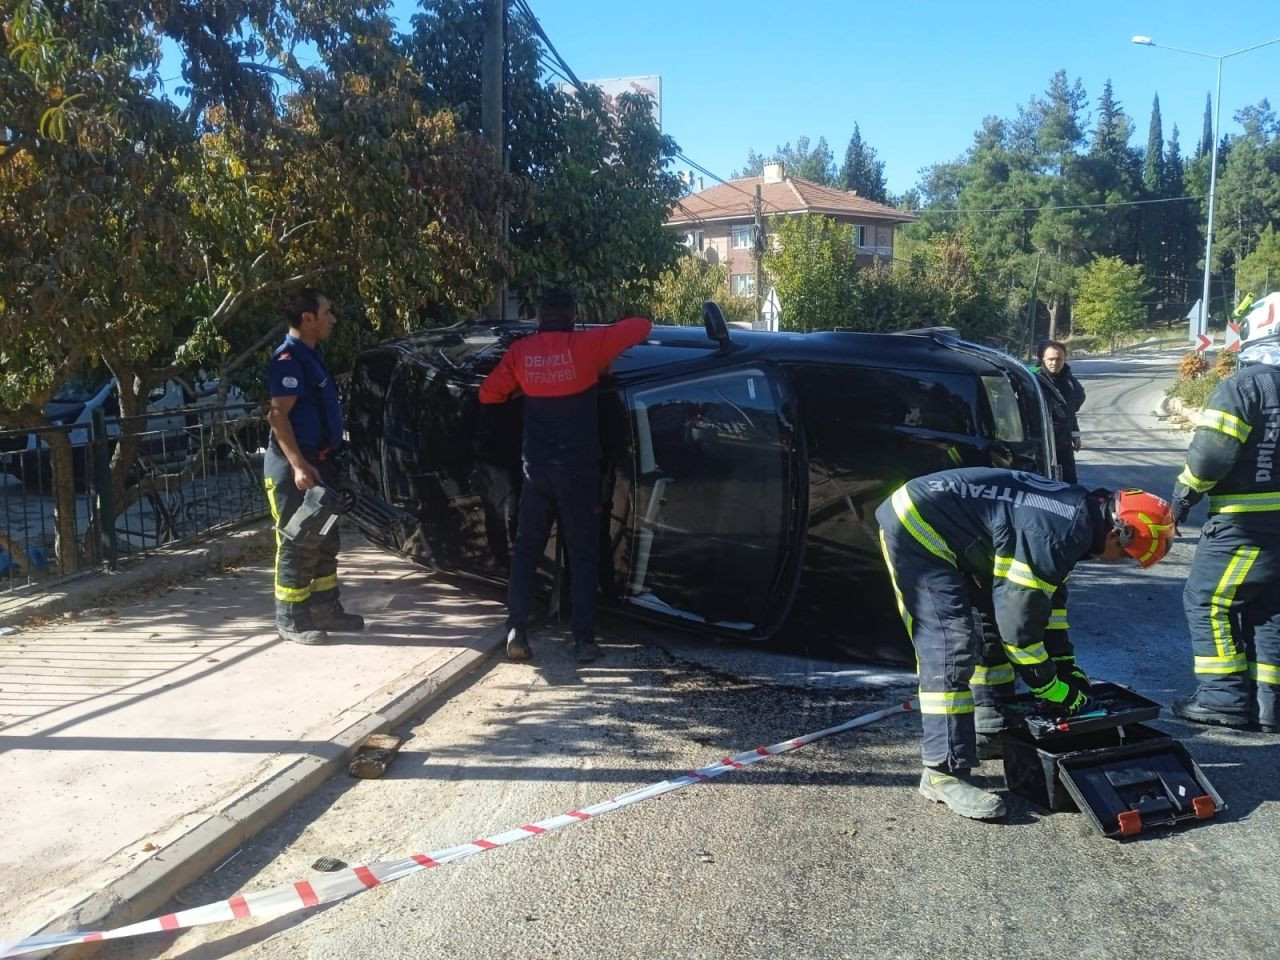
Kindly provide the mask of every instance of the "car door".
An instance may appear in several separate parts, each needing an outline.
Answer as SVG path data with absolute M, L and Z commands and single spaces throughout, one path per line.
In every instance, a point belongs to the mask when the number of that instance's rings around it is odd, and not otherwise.
M 729 632 L 763 632 L 790 586 L 786 573 L 794 555 L 804 497 L 797 496 L 797 433 L 791 421 L 788 385 L 775 368 L 763 364 L 693 374 L 632 387 L 624 393 L 632 424 L 636 490 L 626 602 L 649 611 L 711 624 Z

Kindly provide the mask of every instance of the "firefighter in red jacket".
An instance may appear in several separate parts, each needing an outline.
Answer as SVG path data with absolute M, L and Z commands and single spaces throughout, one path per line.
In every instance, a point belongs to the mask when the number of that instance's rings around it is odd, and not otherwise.
M 507 656 L 516 661 L 532 657 L 527 634 L 536 567 L 544 552 L 553 520 L 558 516 L 569 564 L 572 609 L 571 623 L 578 660 L 594 660 L 601 652 L 595 641 L 595 596 L 597 591 L 602 479 L 597 407 L 597 381 L 617 356 L 647 338 L 652 323 L 640 317 L 629 317 L 609 326 L 576 330 L 576 299 L 570 291 L 553 287 L 539 301 L 538 331 L 513 343 L 497 367 L 480 386 L 479 399 L 484 404 L 502 403 L 521 392 L 524 396 L 523 479 L 508 593 Z

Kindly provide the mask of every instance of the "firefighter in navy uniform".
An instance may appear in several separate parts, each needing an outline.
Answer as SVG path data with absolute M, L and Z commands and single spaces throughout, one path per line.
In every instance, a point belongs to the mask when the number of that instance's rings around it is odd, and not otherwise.
M 1184 604 L 1193 650 L 1197 690 L 1191 698 L 1174 702 L 1174 715 L 1198 723 L 1245 729 L 1257 726 L 1266 733 L 1280 732 L 1276 701 L 1280 696 L 1280 470 L 1276 460 L 1280 438 L 1280 294 L 1270 294 L 1249 314 L 1241 330 L 1240 369 L 1214 389 L 1202 414 L 1172 494 L 1176 519 L 1181 523 L 1193 505 L 1208 494 L 1208 513 L 1184 591 Z
M 523 477 L 508 593 L 507 655 L 516 661 L 532 657 L 527 635 L 537 563 L 545 551 L 553 519 L 558 516 L 569 564 L 572 609 L 571 623 L 578 660 L 589 661 L 601 655 L 595 640 L 595 597 L 597 589 L 602 479 L 597 404 L 597 381 L 617 356 L 647 338 L 652 325 L 644 318 L 630 317 L 608 326 L 575 331 L 576 299 L 570 291 L 557 287 L 546 292 L 539 305 L 537 332 L 514 342 L 481 387 L 478 395 L 482 404 L 502 403 L 521 392 L 524 396 Z
M 983 657 L 983 637 L 971 614 L 973 606 L 990 608 L 1008 662 L 1033 693 L 1061 716 L 1077 711 L 1088 701 L 1089 681 L 1074 661 L 1055 661 L 1050 626 L 1054 617 L 1064 618 L 1062 584 L 1077 562 L 1086 559 L 1115 562 L 1132 556 L 1145 568 L 1165 556 L 1173 539 L 1173 520 L 1168 502 L 1140 490 L 1093 491 L 1026 473 L 990 468 L 963 468 L 915 478 L 901 487 L 876 510 L 882 548 L 917 657 L 923 734 L 921 794 L 968 818 L 993 819 L 1005 815 L 1003 800 L 972 783 L 969 772 L 978 762 L 974 720 L 973 673 Z
M 305 644 L 320 644 L 328 639 L 326 631 L 355 632 L 364 629 L 363 617 L 345 612 L 340 602 L 337 574 L 338 527 L 336 523 L 319 547 L 309 548 L 294 543 L 279 533 L 302 503 L 305 492 L 320 483 L 335 485 L 339 479 L 343 437 L 343 418 L 336 384 L 316 352 L 316 345 L 329 337 L 336 321 L 328 297 L 310 287 L 291 296 L 285 308 L 288 333 L 268 364 L 267 381 L 271 405 L 267 417 L 272 433 L 264 461 L 264 479 L 268 501 L 277 530 L 274 589 L 277 632 L 282 639 Z

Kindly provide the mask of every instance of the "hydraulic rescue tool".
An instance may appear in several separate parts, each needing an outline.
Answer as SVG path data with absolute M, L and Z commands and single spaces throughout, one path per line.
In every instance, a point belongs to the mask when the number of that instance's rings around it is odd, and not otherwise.
M 420 524 L 412 515 L 380 498 L 361 486 L 331 486 L 319 484 L 306 491 L 303 502 L 281 530 L 282 535 L 304 547 L 318 544 L 340 518 L 345 517 L 375 542 L 408 542 L 420 532 Z

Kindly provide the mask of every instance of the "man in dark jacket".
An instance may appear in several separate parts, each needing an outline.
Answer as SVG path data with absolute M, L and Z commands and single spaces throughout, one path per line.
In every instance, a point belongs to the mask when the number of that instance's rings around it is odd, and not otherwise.
M 1280 699 L 1280 464 L 1276 463 L 1280 438 L 1280 294 L 1271 294 L 1249 314 L 1243 326 L 1239 371 L 1215 387 L 1201 416 L 1172 495 L 1177 521 L 1184 520 L 1192 506 L 1208 494 L 1208 519 L 1204 525 L 1184 592 L 1184 605 L 1193 648 L 1197 693 L 1174 704 L 1173 714 L 1192 722 L 1246 729 L 1256 724 L 1266 733 L 1280 732 L 1277 706 Z
M 523 478 L 508 594 L 507 655 L 518 661 L 532 657 L 527 635 L 535 573 L 557 514 L 569 562 L 572 609 L 571 620 L 578 660 L 586 661 L 599 657 L 600 649 L 595 642 L 595 597 L 597 589 L 602 477 L 597 407 L 597 381 L 617 356 L 649 336 L 650 321 L 632 316 L 609 326 L 576 330 L 576 300 L 571 292 L 556 287 L 543 296 L 539 306 L 537 332 L 513 343 L 497 367 L 483 382 L 478 396 L 482 404 L 502 403 L 518 393 L 524 394 Z
M 1056 660 L 1050 649 L 1052 620 L 1066 617 L 1063 583 L 1078 561 L 1088 559 L 1115 562 L 1131 556 L 1146 568 L 1166 555 L 1174 535 L 1170 504 L 1141 490 L 1093 491 L 1022 472 L 985 468 L 962 468 L 915 478 L 900 488 L 876 510 L 881 543 L 907 629 L 917 654 L 923 735 L 921 795 L 975 820 L 1003 817 L 1004 801 L 971 782 L 969 774 L 978 761 L 971 682 L 982 653 L 983 639 L 970 614 L 974 605 L 991 609 L 1006 658 L 1033 694 L 1060 716 L 1077 711 L 1088 701 L 1089 681 L 1072 657 Z
M 1075 455 L 1082 447 L 1078 415 L 1086 397 L 1085 390 L 1066 363 L 1067 351 L 1065 344 L 1051 339 L 1042 345 L 1039 357 L 1039 365 L 1032 368 L 1058 396 L 1048 396 L 1054 422 L 1055 446 L 1063 480 L 1069 483 L 1077 483 L 1077 473 Z

